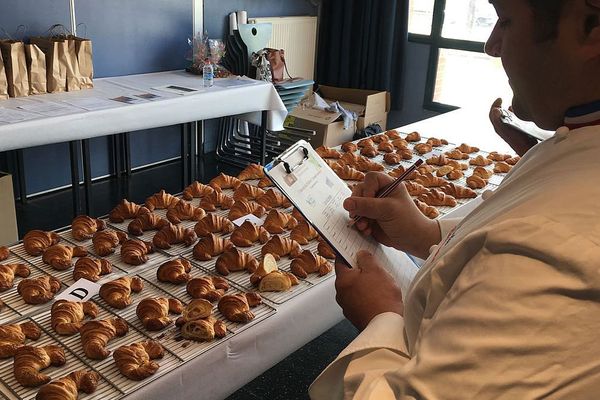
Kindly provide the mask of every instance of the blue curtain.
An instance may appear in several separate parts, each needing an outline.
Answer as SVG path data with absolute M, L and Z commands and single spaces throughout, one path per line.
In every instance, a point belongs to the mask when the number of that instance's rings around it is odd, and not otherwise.
M 392 92 L 392 108 L 400 110 L 402 101 L 404 54 L 407 40 L 408 0 L 323 0 L 322 4 L 317 63 L 317 82 L 321 84 L 342 87 L 362 89 L 386 90 Z

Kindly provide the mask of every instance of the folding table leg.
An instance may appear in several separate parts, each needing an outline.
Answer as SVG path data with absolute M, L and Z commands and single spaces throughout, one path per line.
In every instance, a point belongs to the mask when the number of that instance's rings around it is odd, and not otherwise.
M 79 140 L 69 142 L 70 151 L 71 171 L 71 175 L 73 199 L 73 208 L 74 216 L 79 215 L 81 210 L 80 200 L 79 185 L 79 148 L 81 144 Z
M 260 158 L 261 160 L 261 165 L 265 166 L 266 162 L 266 152 L 267 128 L 268 112 L 266 111 L 262 111 L 261 116 L 261 125 L 260 129 L 261 135 L 261 145 L 262 143 L 261 154 Z
M 205 176 L 204 156 L 205 152 L 205 128 L 204 121 L 199 121 L 198 126 L 198 151 L 199 157 L 198 161 L 199 169 L 199 181 L 204 182 L 206 177 Z
M 89 146 L 89 139 L 83 139 L 82 142 L 82 153 L 83 167 L 84 179 L 85 201 L 85 211 L 86 215 L 90 215 L 91 211 L 91 198 L 92 200 L 91 187 L 92 183 L 91 170 L 90 151 Z
M 184 189 L 189 183 L 189 157 L 188 159 L 189 153 L 189 123 L 185 123 L 181 125 L 181 148 L 182 170 L 182 185 Z
M 131 159 L 130 138 L 130 134 L 131 133 L 127 132 L 123 134 L 124 160 L 126 164 L 126 169 L 127 177 L 131 177 L 132 171 Z
M 190 123 L 190 183 L 196 181 L 198 177 L 198 173 L 197 169 L 198 163 L 197 159 L 198 155 L 197 147 L 198 137 L 198 121 L 194 121 Z
M 19 183 L 19 194 L 20 200 L 22 204 L 27 204 L 27 198 L 26 183 L 25 174 L 24 161 L 23 150 L 16 150 L 15 153 L 17 165 L 17 175 Z
M 120 134 L 110 135 L 110 140 L 111 154 L 113 170 L 114 173 L 117 178 L 120 178 L 121 174 L 121 165 L 120 142 Z

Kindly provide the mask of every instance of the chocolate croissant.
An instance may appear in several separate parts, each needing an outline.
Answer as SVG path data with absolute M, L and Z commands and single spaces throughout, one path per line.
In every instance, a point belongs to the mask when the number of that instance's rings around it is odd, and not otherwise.
M 106 228 L 106 224 L 103 220 L 95 219 L 85 215 L 81 215 L 76 217 L 72 222 L 72 234 L 75 239 L 79 241 L 89 240 L 97 231 L 101 231 Z
M 322 256 L 314 254 L 308 250 L 304 250 L 301 255 L 293 260 L 290 266 L 290 269 L 293 274 L 301 278 L 307 278 L 310 273 L 317 273 L 319 277 L 329 274 L 333 269 L 333 267 L 329 261 Z
M 109 214 L 109 221 L 117 223 L 121 223 L 128 219 L 133 219 L 138 217 L 142 215 L 150 213 L 150 210 L 145 207 L 136 204 L 125 199 L 123 199 Z
M 193 205 L 184 201 L 179 201 L 175 206 L 171 208 L 167 211 L 166 216 L 169 221 L 174 224 L 178 224 L 184 221 L 198 221 L 202 219 L 206 214 L 203 208 L 191 206 Z
M 164 263 L 158 268 L 157 273 L 157 277 L 158 281 L 163 282 L 175 284 L 180 284 L 185 283 L 191 279 L 191 275 L 189 273 L 192 267 L 190 262 L 188 260 L 181 258 L 171 260 Z
M 225 234 L 230 233 L 234 230 L 234 224 L 228 219 L 224 217 L 213 214 L 209 214 L 205 217 L 194 226 L 194 230 L 199 237 L 203 237 L 207 236 L 212 233 L 221 233 Z
M 332 148 L 324 146 L 321 146 L 314 150 L 318 155 L 324 159 L 329 158 L 333 159 L 337 159 L 341 158 L 341 154 L 336 150 Z
M 264 169 L 260 164 L 250 164 L 236 177 L 240 180 L 243 181 L 257 179 L 262 179 L 264 176 L 265 178 Z
M 142 241 L 137 239 L 131 239 L 126 241 L 122 244 L 121 251 L 121 260 L 127 264 L 136 266 L 143 264 L 148 261 L 149 257 L 146 255 L 154 251 L 153 247 L 151 243 Z
M 254 200 L 264 195 L 265 191 L 255 186 L 250 185 L 246 183 L 242 183 L 235 191 L 233 197 L 234 200 Z
M 183 199 L 190 201 L 195 198 L 203 198 L 213 193 L 214 189 L 207 185 L 205 185 L 197 181 L 196 181 L 184 189 L 183 194 Z
M 120 317 L 114 319 L 98 320 L 86 322 L 80 329 L 80 334 L 82 346 L 84 353 L 88 358 L 96 360 L 102 360 L 107 358 L 111 352 L 106 349 L 108 342 L 116 337 L 122 337 L 128 332 L 129 328 L 126 321 Z
M 147 213 L 149 214 L 144 214 L 136 218 L 130 222 L 127 229 L 130 234 L 137 236 L 143 235 L 145 231 L 155 230 L 157 231 L 170 224 L 167 219 L 163 218 L 156 214 L 152 213 Z
M 283 213 L 275 209 L 272 209 L 267 216 L 264 222 L 263 226 L 269 233 L 274 234 L 279 234 L 283 233 L 287 229 L 292 229 L 298 225 L 297 221 L 291 214 Z
M 34 256 L 38 256 L 42 254 L 45 250 L 51 246 L 55 245 L 60 242 L 60 237 L 54 232 L 48 232 L 40 230 L 32 230 L 25 235 L 23 239 L 23 245 L 25 250 L 29 255 Z
M 234 246 L 229 239 L 219 237 L 213 234 L 208 234 L 210 236 L 202 237 L 194 247 L 193 250 L 193 256 L 196 260 L 203 261 L 208 261 L 214 256 L 220 255 L 228 249 Z
M 258 226 L 250 221 L 245 221 L 240 227 L 235 228 L 230 238 L 231 242 L 235 245 L 239 247 L 249 247 L 253 245 L 257 241 L 263 244 L 267 242 L 270 238 L 269 232 L 262 226 Z
M 203 209 L 207 211 L 214 211 L 218 208 L 225 210 L 230 209 L 234 205 L 235 201 L 232 197 L 228 196 L 222 192 L 214 191 L 213 193 L 203 198 L 200 202 L 199 206 Z
M 61 285 L 59 280 L 51 276 L 44 276 L 36 278 L 30 278 L 24 279 L 17 285 L 17 291 L 22 297 L 25 303 L 34 305 L 46 303 L 52 299 L 60 291 Z
M 153 211 L 156 209 L 160 210 L 161 209 L 168 209 L 175 206 L 178 202 L 182 201 L 180 199 L 164 191 L 166 190 L 162 190 L 147 198 L 145 202 L 145 205 L 148 210 Z
M 6 265 L 0 264 L 0 291 L 4 291 L 9 289 L 13 287 L 14 283 L 15 275 L 26 279 L 30 274 L 30 270 L 28 266 L 24 264 L 8 264 Z
M 162 346 L 159 342 L 153 340 L 150 340 L 119 347 L 114 353 L 113 357 L 120 372 L 126 377 L 131 380 L 140 381 L 145 379 L 156 373 L 160 366 L 152 360 L 156 359 L 160 359 L 164 357 L 164 350 Z
M 86 302 L 75 302 L 64 300 L 58 300 L 52 305 L 51 312 L 51 326 L 57 334 L 65 336 L 70 336 L 78 333 L 86 316 L 88 316 L 93 319 L 98 315 L 98 307 L 93 303 L 88 301 Z
M 92 394 L 96 389 L 101 376 L 97 373 L 84 370 L 77 370 L 64 377 L 54 380 L 40 389 L 36 396 L 36 400 L 78 400 L 78 392 L 82 392 L 88 394 Z
M 23 387 L 36 387 L 47 383 L 51 380 L 50 376 L 41 373 L 40 371 L 51 366 L 59 367 L 65 364 L 66 360 L 64 352 L 61 347 L 54 345 L 41 346 L 43 347 L 25 346 L 21 347 L 15 352 L 13 368 L 15 378 Z
M 192 279 L 187 283 L 186 290 L 191 297 L 195 299 L 203 299 L 212 302 L 218 301 L 225 293 L 229 289 L 229 285 L 226 280 L 220 277 L 212 276 L 206 276 Z
M 265 208 L 257 203 L 244 201 L 236 201 L 234 205 L 231 208 L 228 217 L 231 221 L 233 221 L 250 214 L 252 214 L 260 218 L 265 214 Z
M 188 247 L 195 243 L 198 238 L 197 235 L 192 228 L 185 228 L 177 226 L 171 224 L 171 225 L 165 227 L 156 233 L 153 239 L 153 245 L 158 248 L 163 249 L 169 249 L 174 244 L 182 244 L 187 247 Z
M 275 258 L 277 260 L 286 255 L 290 258 L 298 257 L 301 253 L 302 249 L 299 243 L 293 240 L 287 238 L 283 238 L 278 235 L 276 235 L 264 245 L 261 250 L 261 253 L 263 256 L 268 253 L 272 254 Z
M 127 239 L 126 233 L 109 230 L 98 232 L 93 236 L 92 241 L 93 246 L 95 254 L 101 257 L 107 256 L 115 252 L 115 249 Z
M 183 310 L 183 305 L 179 300 L 170 298 L 148 298 L 144 299 L 137 305 L 136 314 L 139 319 L 147 330 L 152 331 L 158 331 L 163 329 L 173 323 L 173 320 L 169 317 L 169 313 L 180 314 Z
M 290 239 L 295 241 L 302 245 L 308 244 L 311 240 L 315 239 L 319 236 L 315 229 L 310 225 L 307 221 L 303 220 L 294 228 L 292 230 L 290 234 Z
M 473 198 L 477 197 L 477 193 L 471 189 L 466 187 L 465 187 L 448 182 L 441 186 L 440 190 L 447 194 L 456 198 Z
M 9 258 L 10 254 L 10 249 L 9 251 L 8 247 L 2 246 L 0 246 L 0 262 L 5 260 Z
M 260 304 L 260 301 L 256 300 L 261 298 L 255 293 L 251 294 L 247 294 L 225 295 L 219 300 L 218 307 L 219 310 L 226 319 L 233 322 L 242 323 L 247 323 L 256 317 L 250 310 L 251 304 L 256 305 Z
M 125 276 L 115 280 L 105 283 L 100 287 L 99 294 L 102 299 L 110 306 L 119 309 L 123 309 L 130 305 L 132 302 L 131 294 L 141 292 L 144 286 L 143 281 L 138 277 Z
M 220 175 L 214 178 L 209 182 L 209 186 L 215 190 L 220 192 L 224 189 L 237 189 L 243 182 L 238 178 L 221 173 Z
M 253 273 L 258 266 L 258 262 L 255 257 L 236 248 L 232 247 L 219 256 L 215 264 L 216 271 L 220 274 L 226 276 L 230 274 L 228 273 L 247 270 L 249 273 Z
M 22 346 L 25 343 L 26 339 L 37 340 L 40 338 L 42 331 L 34 322 L 25 322 L 20 324 L 16 324 L 0 325 L 0 360 L 14 356 L 18 348 Z

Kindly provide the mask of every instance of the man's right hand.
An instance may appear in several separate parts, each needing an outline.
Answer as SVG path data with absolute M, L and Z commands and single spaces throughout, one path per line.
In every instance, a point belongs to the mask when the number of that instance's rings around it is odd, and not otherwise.
M 496 132 L 519 156 L 523 156 L 528 150 L 537 144 L 537 140 L 510 126 L 502 122 L 501 118 L 502 114 L 501 110 L 502 104 L 502 99 L 498 98 L 492 105 L 490 109 L 489 116 L 491 122 Z
M 440 243 L 441 238 L 439 226 L 437 222 L 424 216 L 414 203 L 403 184 L 399 185 L 397 189 L 389 196 L 384 198 L 375 198 L 378 191 L 392 183 L 394 179 L 387 174 L 370 172 L 366 176 L 364 182 L 354 187 L 352 196 L 344 201 L 344 208 L 350 213 L 350 217 L 358 216 L 365 217 L 356 224 L 356 228 L 364 234 L 373 236 L 378 242 L 424 259 L 428 258 L 430 246 Z

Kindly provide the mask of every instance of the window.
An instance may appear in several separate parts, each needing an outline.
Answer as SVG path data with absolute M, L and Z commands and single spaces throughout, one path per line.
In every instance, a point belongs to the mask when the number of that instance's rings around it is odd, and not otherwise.
M 409 27 L 409 40 L 431 45 L 431 48 L 424 108 L 441 111 L 477 104 L 490 104 L 495 98 L 500 97 L 509 100 L 513 96 L 500 60 L 488 56 L 483 52 L 484 44 L 496 23 L 497 17 L 493 7 L 485 0 L 410 0 Z

